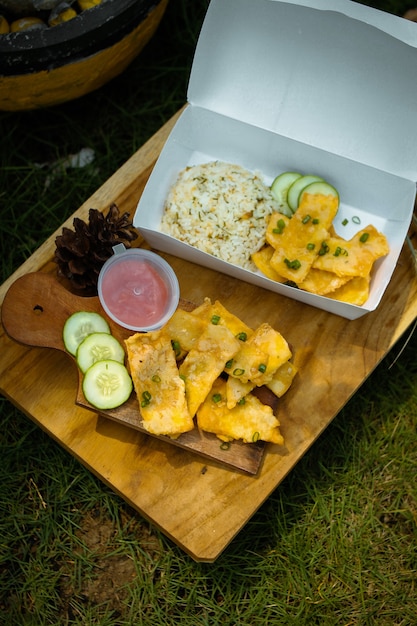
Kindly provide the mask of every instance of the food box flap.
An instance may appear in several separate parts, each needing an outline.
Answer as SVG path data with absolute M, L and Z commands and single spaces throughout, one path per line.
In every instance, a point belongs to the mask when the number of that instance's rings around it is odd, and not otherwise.
M 417 125 L 416 120 L 417 84 L 417 24 L 347 0 L 304 0 L 300 2 L 272 0 L 211 0 L 196 49 L 188 90 L 188 103 L 263 129 L 417 182 Z

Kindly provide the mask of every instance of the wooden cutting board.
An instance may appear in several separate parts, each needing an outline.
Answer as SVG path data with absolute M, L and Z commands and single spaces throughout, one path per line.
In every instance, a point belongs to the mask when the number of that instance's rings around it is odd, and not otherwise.
M 10 338 L 27 346 L 52 348 L 64 352 L 73 363 L 78 373 L 78 384 L 74 392 L 74 399 L 79 406 L 97 412 L 96 408 L 89 404 L 82 391 L 82 372 L 77 368 L 75 358 L 65 350 L 62 334 L 64 324 L 70 315 L 78 311 L 94 311 L 106 318 L 113 334 L 122 344 L 132 333 L 116 324 L 105 314 L 98 297 L 83 297 L 75 295 L 58 282 L 55 276 L 34 271 L 21 277 L 11 285 L 4 298 L 1 314 L 2 325 Z M 196 428 L 175 439 L 164 437 L 158 438 L 178 447 L 194 452 L 209 459 L 216 460 L 226 466 L 254 475 L 258 472 L 265 449 L 265 442 L 246 444 L 237 440 L 226 446 L 214 435 L 200 431 Z M 112 410 L 98 411 L 103 416 L 147 434 L 143 426 L 135 393 L 133 392 L 128 401 L 121 406 Z M 193 304 L 182 300 L 180 306 L 186 309 L 193 309 Z
M 218 558 L 251 517 L 291 470 L 397 341 L 407 333 L 417 316 L 416 279 L 410 252 L 404 248 L 389 286 L 377 310 L 356 321 L 349 321 L 168 255 L 163 255 L 173 267 L 179 279 L 182 298 L 198 305 L 207 297 L 218 300 L 252 327 L 266 320 L 284 335 L 293 348 L 295 365 L 300 369 L 291 389 L 279 402 L 278 413 L 285 442 L 285 448 L 268 444 L 259 471 L 255 476 L 228 468 L 215 460 L 207 459 L 99 415 L 74 403 L 77 375 L 74 365 L 62 351 L 21 345 L 7 336 L 0 326 L 0 391 L 14 404 L 140 513 L 195 560 L 211 562 Z M 86 219 L 90 207 L 106 211 L 113 201 L 124 211 L 133 213 L 157 157 L 176 120 L 176 115 L 85 202 L 64 225 L 71 227 L 74 216 Z M 52 261 L 56 235 L 62 231 L 60 227 L 0 288 L 0 303 L 12 284 L 21 276 L 33 272 L 55 275 L 56 267 Z

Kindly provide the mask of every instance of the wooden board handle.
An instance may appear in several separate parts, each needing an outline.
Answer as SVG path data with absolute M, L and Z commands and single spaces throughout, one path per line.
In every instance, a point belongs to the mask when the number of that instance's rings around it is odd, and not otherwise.
M 62 330 L 66 319 L 77 310 L 95 311 L 100 313 L 101 307 L 97 297 L 87 297 L 75 296 L 59 283 L 53 275 L 36 272 L 24 275 L 15 281 L 11 286 L 5 296 L 2 308 L 2 324 L 9 337 L 20 343 L 35 347 L 46 347 L 65 350 L 62 337 Z

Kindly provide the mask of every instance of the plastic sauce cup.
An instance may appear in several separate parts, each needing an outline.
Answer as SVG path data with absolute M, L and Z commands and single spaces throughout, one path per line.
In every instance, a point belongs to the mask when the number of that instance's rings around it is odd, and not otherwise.
M 138 332 L 144 332 L 159 329 L 167 322 L 176 310 L 179 300 L 179 287 L 178 280 L 171 266 L 161 257 L 155 253 L 144 249 L 126 249 L 122 243 L 113 247 L 114 255 L 105 262 L 100 272 L 98 280 L 98 293 L 101 304 L 108 316 L 120 326 Z

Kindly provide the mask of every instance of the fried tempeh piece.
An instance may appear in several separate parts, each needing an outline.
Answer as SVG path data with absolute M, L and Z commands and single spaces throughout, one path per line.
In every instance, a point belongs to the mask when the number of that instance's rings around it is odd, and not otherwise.
M 209 392 L 215 379 L 224 371 L 225 363 L 237 353 L 240 347 L 240 342 L 226 326 L 209 323 L 204 331 L 179 367 L 179 374 L 184 381 L 189 413 L 194 416 L 198 408 Z
M 271 266 L 277 274 L 297 283 L 304 280 L 320 250 L 323 242 L 329 237 L 329 229 L 338 210 L 338 199 L 333 196 L 326 196 L 319 194 L 312 194 L 304 193 L 299 207 L 289 222 L 285 226 L 274 244 L 275 250 L 271 258 Z
M 326 240 L 328 249 L 326 253 L 318 257 L 314 262 L 313 267 L 317 269 L 330 271 L 339 276 L 361 277 L 364 278 L 369 276 L 374 262 L 379 258 L 389 253 L 389 246 L 386 238 L 384 234 L 379 232 L 374 226 L 369 225 L 357 233 L 348 241 L 344 240 L 339 237 L 331 237 Z
M 226 400 L 227 408 L 231 409 L 235 406 L 249 393 L 256 387 L 255 383 L 250 381 L 245 383 L 240 381 L 239 379 L 231 376 L 228 376 L 226 383 Z
M 240 349 L 234 358 L 232 363 L 224 370 L 232 377 L 236 377 L 243 383 L 252 382 L 259 386 L 269 381 L 272 377 L 274 373 L 280 366 L 291 358 L 292 354 L 287 342 L 279 332 L 274 329 L 267 323 L 263 323 L 256 329 L 246 342 L 242 344 Z
M 208 396 L 197 412 L 197 422 L 200 428 L 205 431 L 215 433 L 218 438 L 224 441 L 241 440 L 247 443 L 252 443 L 260 440 L 267 441 L 283 445 L 284 440 L 279 430 L 279 421 L 274 415 L 271 407 L 263 404 L 252 394 L 245 396 L 245 401 L 231 409 L 227 409 L 226 398 L 226 381 L 219 378 L 214 383 Z
M 278 212 L 271 215 L 268 222 L 265 238 L 267 243 L 273 248 L 279 247 L 281 244 L 282 236 L 286 227 L 288 226 L 291 220 L 290 218 Z
M 271 263 L 271 259 L 274 253 L 274 248 L 270 245 L 266 245 L 258 251 L 252 254 L 252 259 L 257 268 L 268 278 L 277 282 L 285 283 L 287 279 L 281 276 L 272 268 Z
M 278 398 L 282 397 L 290 387 L 294 378 L 298 371 L 297 367 L 290 361 L 288 361 L 279 367 L 270 381 L 266 385 Z
M 351 304 L 359 306 L 363 305 L 369 297 L 370 283 L 370 276 L 365 277 L 353 277 L 344 285 L 334 292 L 327 295 L 327 297 Z
M 313 265 L 303 282 L 298 284 L 299 288 L 318 295 L 326 295 L 331 293 L 343 286 L 347 282 L 350 280 L 351 276 L 339 276 L 333 272 L 329 271 L 316 269 Z
M 205 322 L 191 313 L 181 309 L 177 309 L 171 318 L 164 327 L 163 331 L 169 336 L 174 348 L 175 355 L 177 360 L 181 359 L 193 348 L 206 326 Z
M 193 417 L 189 414 L 185 393 L 185 382 L 180 378 L 174 352 L 169 337 L 160 331 L 145 333 L 138 333 L 128 338 L 125 342 L 127 350 L 130 371 L 140 407 L 140 412 L 143 419 L 143 426 L 148 432 L 158 435 L 167 435 L 175 438 L 185 432 L 192 430 L 194 426 Z
M 244 333 L 248 338 L 254 331 L 238 317 L 229 311 L 217 300 L 213 304 L 208 297 L 206 298 L 202 305 L 201 305 L 192 311 L 192 315 L 204 321 L 208 324 L 212 324 L 226 326 L 236 337 Z

